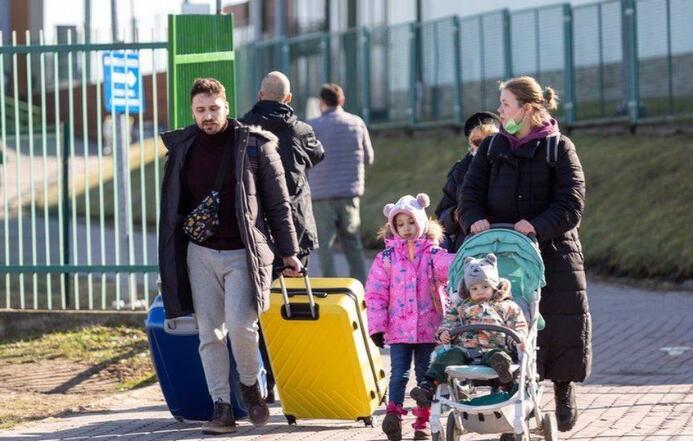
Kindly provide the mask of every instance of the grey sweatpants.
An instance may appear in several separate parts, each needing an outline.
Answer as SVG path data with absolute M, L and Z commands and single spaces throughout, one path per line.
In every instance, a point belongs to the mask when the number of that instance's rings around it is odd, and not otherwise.
M 252 286 L 248 269 L 245 249 L 225 251 L 214 250 L 191 243 L 188 246 L 187 261 L 195 316 L 199 331 L 200 343 L 199 350 L 210 395 L 215 403 L 219 398 L 228 403 L 231 389 L 229 382 L 230 365 L 226 339 L 228 335 L 241 383 L 251 387 L 256 382 L 260 369 L 258 355 L 258 316 L 254 290 Z

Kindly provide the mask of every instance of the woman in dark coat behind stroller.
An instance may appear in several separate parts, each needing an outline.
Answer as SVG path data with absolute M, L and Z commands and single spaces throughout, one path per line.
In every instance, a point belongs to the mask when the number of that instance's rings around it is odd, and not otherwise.
M 485 138 L 498 132 L 500 121 L 499 116 L 491 112 L 476 112 L 467 119 L 464 125 L 464 133 L 470 147 L 465 157 L 455 163 L 448 173 L 446 182 L 442 190 L 443 196 L 434 211 L 445 231 L 445 238 L 442 246 L 450 252 L 455 253 L 462 243 L 465 236 L 460 227 L 459 220 L 459 205 L 461 201 L 461 191 L 464 177 L 480 144 Z
M 477 233 L 489 228 L 491 223 L 513 223 L 516 231 L 537 237 L 545 267 L 546 285 L 542 292 L 540 311 L 546 322 L 546 328 L 538 334 L 538 370 L 541 377 L 553 380 L 559 431 L 569 431 L 578 419 L 573 381 L 585 381 L 591 371 L 591 321 L 588 304 L 582 251 L 578 231 L 584 206 L 585 192 L 584 174 L 574 146 L 570 139 L 560 134 L 557 123 L 548 112 L 556 108 L 557 97 L 551 88 L 542 89 L 532 77 L 518 77 L 501 84 L 499 112 L 503 125 L 498 135 L 488 138 L 483 142 L 466 175 L 462 190 L 461 223 L 466 232 Z

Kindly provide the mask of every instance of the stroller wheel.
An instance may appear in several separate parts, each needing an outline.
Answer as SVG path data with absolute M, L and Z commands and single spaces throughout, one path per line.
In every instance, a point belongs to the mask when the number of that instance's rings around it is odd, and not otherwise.
M 446 434 L 445 441 L 460 441 L 461 435 L 465 432 L 457 427 L 454 411 L 448 414 L 447 422 L 446 427 Z
M 544 413 L 542 420 L 542 433 L 546 441 L 557 441 L 558 437 L 557 422 L 556 424 L 555 416 L 551 413 Z

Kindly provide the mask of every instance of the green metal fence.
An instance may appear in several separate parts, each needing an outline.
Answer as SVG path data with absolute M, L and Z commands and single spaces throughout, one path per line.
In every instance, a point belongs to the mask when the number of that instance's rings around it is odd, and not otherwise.
M 17 34 L 12 35 L 12 45 L 0 47 L 0 148 L 4 153 L 0 171 L 0 196 L 3 202 L 0 217 L 1 248 L 0 253 L 0 307 L 28 309 L 109 309 L 136 308 L 148 305 L 158 272 L 156 253 L 161 144 L 157 133 L 162 127 L 160 113 L 166 109 L 166 42 L 141 43 L 85 44 L 70 34 L 66 45 L 46 44 L 42 35 L 27 34 L 20 45 Z M 138 55 L 138 77 L 130 76 L 125 82 L 124 97 L 131 96 L 127 86 L 142 82 L 149 107 L 132 113 L 126 98 L 124 115 L 104 111 L 104 87 L 115 85 L 103 83 L 106 72 L 115 83 L 113 67 L 103 67 L 113 52 Z
M 516 11 L 502 10 L 471 17 L 451 17 L 423 23 L 407 23 L 386 27 L 353 29 L 342 33 L 318 34 L 245 45 L 239 49 L 239 102 L 243 111 L 253 105 L 261 77 L 270 70 L 282 70 L 291 78 L 294 89 L 294 106 L 302 116 L 313 116 L 306 104 L 318 94 L 320 83 L 329 80 L 341 84 L 345 90 L 348 110 L 359 114 L 374 128 L 398 127 L 415 128 L 437 125 L 461 124 L 465 117 L 481 109 L 490 110 L 497 108 L 498 82 L 513 76 L 529 74 L 558 91 L 561 103 L 556 114 L 563 126 L 624 122 L 632 125 L 661 119 L 688 118 L 693 117 L 693 36 L 689 29 L 693 19 L 693 2 L 689 0 L 607 0 L 573 7 L 563 4 Z

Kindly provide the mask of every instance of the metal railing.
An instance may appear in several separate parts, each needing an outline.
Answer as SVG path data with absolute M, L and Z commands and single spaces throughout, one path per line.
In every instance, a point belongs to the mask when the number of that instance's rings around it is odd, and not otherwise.
M 531 75 L 557 91 L 561 100 L 556 114 L 563 126 L 575 126 L 622 122 L 632 125 L 655 120 L 693 117 L 693 83 L 689 79 L 693 71 L 693 35 L 688 31 L 693 19 L 693 0 L 607 0 L 573 7 L 562 4 L 516 11 L 502 10 L 469 17 L 450 17 L 429 22 L 400 24 L 387 27 L 353 29 L 342 33 L 304 35 L 299 37 L 246 44 L 238 49 L 239 110 L 251 107 L 263 74 L 276 69 L 285 72 L 292 81 L 295 108 L 302 117 L 315 115 L 310 103 L 318 94 L 321 83 L 331 81 L 341 84 L 345 90 L 347 108 L 363 117 L 372 127 L 417 128 L 435 125 L 460 125 L 467 116 L 479 110 L 492 110 L 498 107 L 498 82 L 513 76 Z
M 157 136 L 166 118 L 167 42 L 96 44 L 75 43 L 71 34 L 66 45 L 46 44 L 42 35 L 26 33 L 23 44 L 19 44 L 16 33 L 12 35 L 12 45 L 0 46 L 0 148 L 3 152 L 0 180 L 1 213 L 0 288 L 0 307 L 28 309 L 132 309 L 148 305 L 158 271 L 156 251 L 162 145 Z M 106 85 L 115 94 L 116 82 L 124 83 L 125 110 L 117 113 L 113 104 L 109 113 L 104 110 Z M 116 52 L 137 60 L 136 75 L 117 74 L 110 60 Z M 145 100 L 153 105 L 135 110 L 128 98 L 139 83 L 144 85 Z M 103 83 L 108 74 L 111 83 Z

